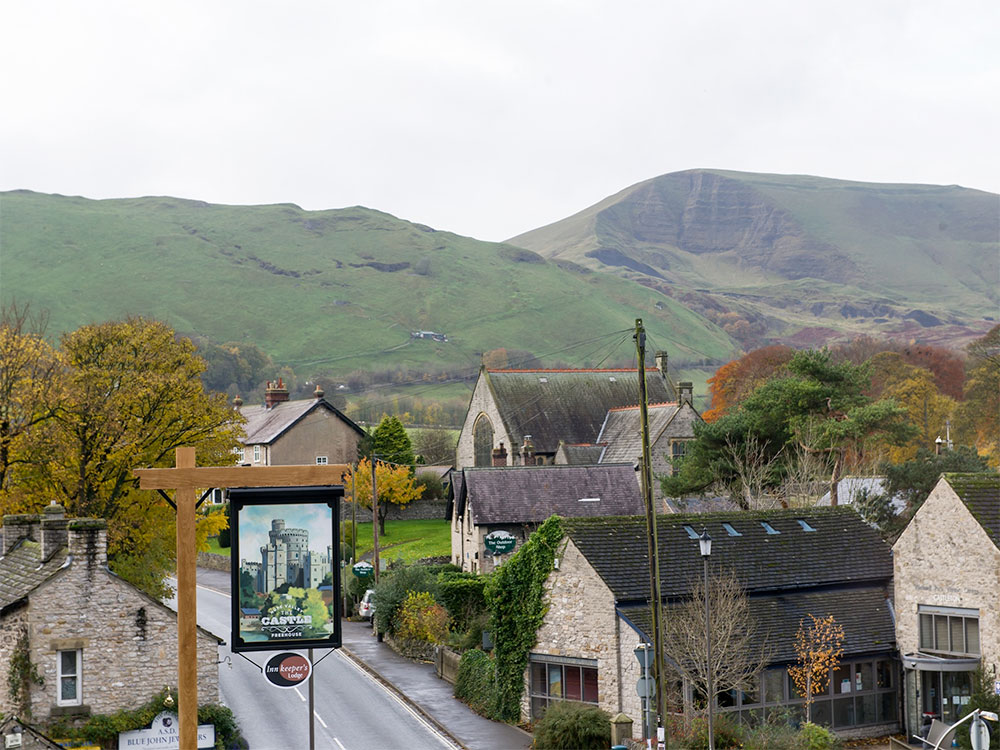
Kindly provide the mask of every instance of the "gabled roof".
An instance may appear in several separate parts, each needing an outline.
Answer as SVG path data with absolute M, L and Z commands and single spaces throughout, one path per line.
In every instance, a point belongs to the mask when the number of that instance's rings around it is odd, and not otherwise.
M 244 427 L 244 436 L 241 442 L 245 445 L 262 444 L 271 444 L 287 430 L 316 408 L 324 408 L 337 415 L 342 421 L 361 435 L 366 434 L 360 427 L 324 399 L 302 399 L 279 402 L 269 408 L 263 405 L 241 406 L 240 411 L 247 421 Z
M 554 454 L 561 440 L 567 443 L 595 443 L 609 409 L 638 405 L 639 395 L 638 374 L 635 370 L 607 369 L 583 370 L 483 370 L 484 375 L 504 424 L 513 440 L 520 442 L 525 435 L 531 435 L 536 453 Z M 647 400 L 654 403 L 671 401 L 669 386 L 656 368 L 646 368 Z
M 943 476 L 951 487 L 976 520 L 981 525 L 995 545 L 1000 549 L 1000 475 L 987 473 L 950 473 Z
M 641 428 L 641 409 L 637 406 L 610 408 L 596 442 L 608 444 L 603 460 L 610 462 L 625 462 L 634 461 L 642 455 Z M 647 406 L 648 425 L 651 444 L 656 442 L 681 408 L 678 403 L 660 403 Z
M 54 553 L 47 561 L 41 562 L 41 545 L 29 539 L 22 539 L 0 559 L 0 611 L 23 599 L 32 591 L 50 578 L 65 565 L 69 552 L 65 547 Z
M 751 620 L 757 624 L 751 642 L 756 650 L 765 646 L 768 650 L 770 663 L 795 661 L 794 638 L 801 621 L 811 614 L 820 618 L 832 614 L 844 631 L 844 651 L 849 654 L 888 652 L 894 648 L 895 640 L 894 626 L 888 603 L 888 585 L 815 590 L 748 597 Z M 651 612 L 649 606 L 643 604 L 617 608 L 620 614 L 651 642 Z
M 711 564 L 735 573 L 748 595 L 794 591 L 819 587 L 885 584 L 893 574 L 890 550 L 873 529 L 848 507 L 657 516 L 662 594 L 665 600 L 687 596 L 690 582 L 701 573 L 703 564 L 697 539 L 690 537 L 686 525 L 697 535 L 707 529 L 713 540 Z M 649 600 L 649 584 L 646 527 L 643 515 L 623 518 L 567 518 L 564 522 L 565 532 L 608 586 L 619 603 Z M 728 524 L 739 536 L 732 536 L 723 524 Z M 779 533 L 769 534 L 763 522 Z M 803 522 L 816 531 L 807 531 L 799 522 Z
M 472 521 L 477 525 L 541 522 L 553 515 L 569 517 L 631 514 L 643 512 L 642 498 L 632 465 L 603 464 L 595 466 L 568 466 L 468 468 L 453 473 L 452 486 L 459 514 L 464 513 L 467 502 L 471 503 Z

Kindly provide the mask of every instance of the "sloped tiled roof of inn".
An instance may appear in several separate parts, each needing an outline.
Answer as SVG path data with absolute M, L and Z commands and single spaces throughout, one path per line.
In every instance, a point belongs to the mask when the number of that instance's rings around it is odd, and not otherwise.
M 609 410 L 597 441 L 608 445 L 603 460 L 611 462 L 620 462 L 633 461 L 642 455 L 641 428 L 641 416 L 639 407 L 637 406 L 622 407 Z M 679 411 L 680 407 L 677 403 L 649 404 L 647 409 L 650 440 L 654 444 Z
M 55 574 L 66 562 L 68 551 L 65 547 L 55 553 L 46 561 L 41 561 L 41 544 L 27 539 L 18 542 L 5 556 L 0 557 L 0 610 L 22 599 L 38 586 Z
M 987 533 L 995 545 L 1000 549 L 1000 475 L 984 473 L 950 473 L 943 476 L 974 517 Z
M 634 369 L 540 370 L 485 370 L 486 377 L 502 419 L 512 437 L 519 440 L 530 434 L 537 453 L 555 453 L 561 440 L 570 443 L 595 443 L 609 409 L 637 405 L 639 398 L 638 374 Z M 646 368 L 647 400 L 653 403 L 671 401 L 669 387 L 656 368 Z
M 867 586 L 858 588 L 849 587 L 748 597 L 750 618 L 757 626 L 752 641 L 756 648 L 767 645 L 770 663 L 795 660 L 794 637 L 802 620 L 809 614 L 819 617 L 834 614 L 837 622 L 844 630 L 844 651 L 849 654 L 886 652 L 893 650 L 895 641 L 894 627 L 887 600 L 887 586 Z M 619 613 L 651 640 L 651 611 L 645 604 L 617 608 Z
M 325 408 L 337 415 L 344 422 L 360 434 L 364 434 L 363 430 L 328 402 L 321 399 L 303 399 L 276 403 L 270 407 L 260 405 L 242 406 L 240 411 L 247 421 L 244 427 L 245 437 L 241 440 L 245 445 L 262 444 L 270 444 L 288 429 L 316 408 Z
M 564 444 L 560 445 L 559 449 L 565 455 L 567 463 L 571 465 L 590 465 L 600 463 L 606 447 L 605 445 L 588 443 L 584 444 Z
M 633 514 L 643 512 L 642 498 L 632 465 L 603 464 L 595 466 L 567 466 L 469 468 L 453 473 L 452 486 L 459 514 L 464 513 L 466 502 L 471 501 L 473 522 L 477 524 L 500 524 L 540 522 L 555 514 L 566 517 Z
M 887 581 L 893 574 L 889 548 L 852 508 L 836 507 L 657 516 L 662 592 L 665 599 L 687 596 L 690 581 L 701 574 L 703 564 L 698 541 L 685 528 L 698 535 L 707 529 L 713 540 L 711 564 L 734 572 L 749 595 L 845 584 L 858 585 Z M 565 519 L 563 528 L 620 602 L 647 601 L 649 585 L 645 518 L 639 516 L 623 518 Z M 764 523 L 777 533 L 770 533 Z

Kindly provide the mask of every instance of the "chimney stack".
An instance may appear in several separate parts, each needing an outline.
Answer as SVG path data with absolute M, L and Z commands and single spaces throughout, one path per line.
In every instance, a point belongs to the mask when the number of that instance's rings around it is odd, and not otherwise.
M 662 376 L 668 383 L 670 382 L 668 374 L 668 351 L 656 351 L 654 359 L 656 368 L 659 370 Z
M 321 386 L 317 384 L 314 393 L 314 397 L 317 399 L 321 399 L 324 397 L 325 393 Z
M 531 435 L 525 435 L 523 444 L 521 450 L 522 465 L 527 466 L 535 465 L 535 460 L 534 447 L 531 439 Z
M 85 518 L 71 519 L 67 524 L 69 553 L 76 561 L 80 561 L 89 568 L 96 567 L 107 567 L 107 524 L 103 519 Z
M 2 536 L 3 538 L 2 555 L 6 555 L 20 539 L 24 538 L 35 541 L 38 533 L 38 526 L 39 516 L 32 514 L 18 514 L 14 515 L 4 515 L 3 520 Z
M 265 404 L 266 408 L 271 409 L 276 403 L 285 402 L 289 400 L 289 391 L 285 386 L 281 377 L 275 382 L 267 381 L 265 392 Z
M 503 443 L 501 442 L 498 448 L 493 449 L 492 454 L 492 467 L 502 467 L 507 465 L 507 455 L 508 455 Z
M 693 383 L 689 381 L 682 381 L 678 383 L 678 404 L 687 404 L 691 405 L 693 402 Z
M 54 501 L 45 508 L 41 523 L 41 540 L 40 538 L 42 560 L 47 560 L 58 551 L 67 546 L 68 542 L 67 520 L 65 516 L 65 509 Z

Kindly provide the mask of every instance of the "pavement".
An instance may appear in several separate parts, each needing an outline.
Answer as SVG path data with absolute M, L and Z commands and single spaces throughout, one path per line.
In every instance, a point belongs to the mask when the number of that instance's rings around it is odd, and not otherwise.
M 447 738 L 464 750 L 523 750 L 531 746 L 532 735 L 514 726 L 484 718 L 453 696 L 453 685 L 438 677 L 433 664 L 417 662 L 401 656 L 384 643 L 377 640 L 369 623 L 342 620 L 342 652 L 418 713 Z M 230 589 L 230 574 L 199 567 L 197 576 L 199 585 L 228 593 Z
M 384 643 L 377 640 L 368 622 L 352 622 L 344 620 L 342 624 L 343 653 L 354 661 L 403 699 L 441 732 L 459 746 L 468 750 L 522 750 L 531 746 L 532 736 L 517 727 L 483 718 L 452 695 L 453 686 L 437 676 L 434 665 L 414 661 L 401 656 Z

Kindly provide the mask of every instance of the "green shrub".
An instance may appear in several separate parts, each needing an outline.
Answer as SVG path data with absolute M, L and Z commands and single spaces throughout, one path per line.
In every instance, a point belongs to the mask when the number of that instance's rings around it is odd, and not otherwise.
M 386 573 L 375 587 L 375 611 L 374 615 L 376 626 L 379 632 L 394 635 L 398 611 L 410 592 L 429 592 L 436 600 L 438 589 L 437 578 L 429 573 L 425 566 L 412 565 L 399 567 Z
M 779 723 L 775 724 L 768 723 L 750 730 L 744 730 L 743 750 L 800 750 L 798 731 L 788 724 Z
M 718 750 L 722 750 L 726 748 L 740 748 L 742 743 L 742 733 L 741 728 L 737 722 L 726 713 L 713 716 L 713 732 L 715 739 L 714 747 Z M 686 733 L 686 746 L 692 750 L 706 750 L 709 746 L 708 736 L 709 737 L 707 717 L 697 717 L 691 723 L 690 727 Z
M 497 702 L 495 671 L 494 661 L 483 650 L 473 649 L 468 651 L 461 657 L 453 693 L 456 697 L 465 702 L 476 712 L 493 719 Z
M 444 497 L 444 486 L 440 477 L 435 472 L 421 472 L 416 475 L 415 480 L 415 484 L 421 491 L 420 499 L 438 499 Z
M 801 724 L 799 732 L 799 746 L 804 750 L 832 750 L 840 746 L 839 739 L 829 730 L 819 725 L 808 722 Z
M 538 750 L 604 750 L 611 745 L 611 732 L 610 717 L 607 712 L 593 705 L 567 701 L 557 701 L 550 704 L 534 730 L 534 747 Z
M 445 641 L 448 630 L 448 613 L 428 592 L 416 592 L 410 591 L 398 612 L 395 632 L 399 638 L 435 644 Z
M 973 676 L 973 688 L 969 703 L 963 706 L 962 716 L 966 716 L 977 708 L 994 712 L 1000 712 L 1000 696 L 994 692 L 994 682 L 997 678 L 996 670 L 986 671 L 980 663 Z M 1000 728 L 994 723 L 987 722 L 991 735 L 989 749 L 994 750 L 1000 747 Z M 969 730 L 965 729 L 956 734 L 959 746 L 968 750 L 971 746 L 971 738 Z M 971 721 L 962 726 L 967 726 Z
M 452 629 L 458 632 L 466 632 L 474 621 L 487 611 L 484 592 L 487 578 L 471 573 L 446 571 L 439 574 L 438 579 L 440 600 L 447 609 L 452 619 Z

